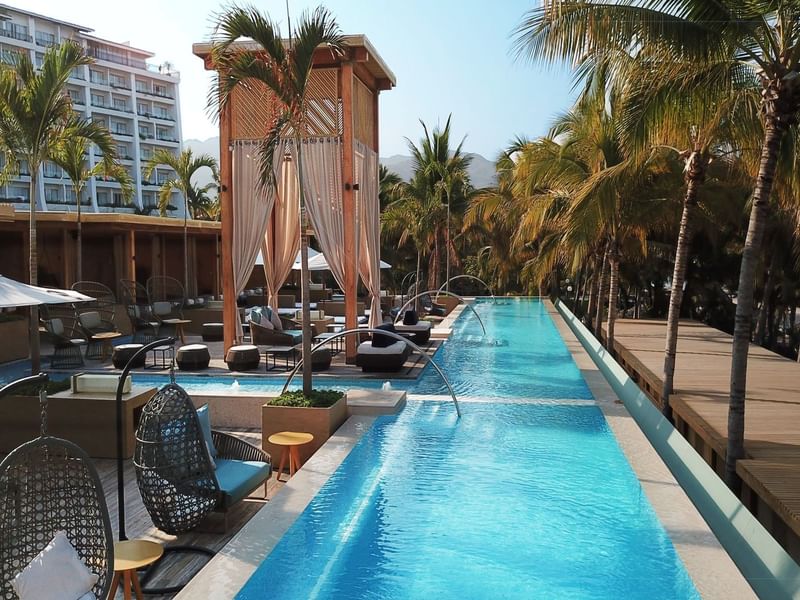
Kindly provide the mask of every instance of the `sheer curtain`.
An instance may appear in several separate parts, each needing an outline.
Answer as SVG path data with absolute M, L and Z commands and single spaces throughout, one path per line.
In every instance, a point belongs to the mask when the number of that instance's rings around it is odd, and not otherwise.
M 340 138 L 330 138 L 312 138 L 303 140 L 301 148 L 302 178 L 308 217 L 330 270 L 340 288 L 344 290 L 345 272 L 344 226 L 341 172 L 342 153 Z
M 232 261 L 233 265 L 234 287 L 237 296 L 244 288 L 254 266 L 260 246 L 263 242 L 268 219 L 274 200 L 273 194 L 265 194 L 259 184 L 259 143 L 252 141 L 234 141 L 233 145 L 232 162 L 233 224 L 233 252 Z M 237 309 L 236 330 L 236 340 L 242 340 L 242 330 L 239 313 Z
M 359 248 L 358 266 L 360 275 L 371 296 L 371 309 L 369 321 L 370 327 L 376 327 L 382 323 L 382 317 L 380 305 L 380 205 L 378 195 L 378 155 L 364 144 L 355 140 L 355 176 L 359 186 L 356 196 L 357 211 L 360 217 Z
M 274 308 L 278 308 L 278 292 L 290 273 L 300 247 L 299 198 L 299 188 L 296 170 L 296 161 L 291 152 L 291 141 L 283 139 L 276 150 L 275 167 L 276 186 L 273 196 L 273 206 L 262 244 L 262 252 L 269 304 Z

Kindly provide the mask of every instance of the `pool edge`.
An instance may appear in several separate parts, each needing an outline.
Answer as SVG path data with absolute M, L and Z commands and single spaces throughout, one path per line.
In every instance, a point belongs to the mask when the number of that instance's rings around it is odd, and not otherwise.
M 800 568 L 779 545 L 684 438 L 672 427 L 616 361 L 607 352 L 562 302 L 555 306 L 549 302 L 562 327 L 581 349 L 596 375 L 600 377 L 632 418 L 639 435 L 646 438 L 645 443 L 669 472 L 672 479 L 680 484 L 683 495 L 692 501 L 692 511 L 700 516 L 731 563 L 735 563 L 738 576 L 745 579 L 760 598 L 800 598 Z M 712 562 L 694 563 L 693 559 L 686 560 L 679 549 L 679 553 L 696 584 L 695 571 L 700 577 L 717 566 Z M 707 592 L 698 588 L 704 598 L 721 596 L 713 587 Z M 674 541 L 677 550 L 680 544 Z

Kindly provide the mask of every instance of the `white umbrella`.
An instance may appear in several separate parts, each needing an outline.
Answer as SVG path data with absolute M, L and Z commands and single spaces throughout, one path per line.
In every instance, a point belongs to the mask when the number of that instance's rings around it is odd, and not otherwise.
M 313 257 L 309 253 L 309 271 L 323 271 L 330 270 L 327 261 L 322 253 L 315 253 Z M 387 269 L 392 267 L 384 261 L 380 261 L 380 269 Z M 300 261 L 299 263 L 299 256 L 292 268 L 294 270 L 301 270 Z M 310 248 L 308 252 L 311 252 Z
M 0 275 L 0 308 L 10 308 L 48 304 L 59 304 L 77 302 L 92 301 L 96 299 L 72 290 L 54 289 L 28 285 Z
M 262 254 L 260 250 L 255 260 L 255 266 L 263 266 L 264 263 Z M 295 262 L 292 268 L 300 271 L 300 263 L 301 259 L 300 252 L 298 252 Z M 320 253 L 316 251 L 311 248 L 308 248 L 308 255 L 310 260 L 312 258 Z

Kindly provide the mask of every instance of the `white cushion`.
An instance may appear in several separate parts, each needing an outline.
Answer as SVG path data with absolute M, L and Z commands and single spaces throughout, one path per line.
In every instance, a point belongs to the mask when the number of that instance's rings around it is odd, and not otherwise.
M 322 290 L 325 284 L 321 283 L 309 283 L 309 290 Z
M 61 319 L 56 318 L 49 320 L 47 327 L 50 332 L 54 335 L 58 336 L 63 335 L 64 331 L 63 321 Z
M 430 321 L 420 321 L 416 324 L 410 325 L 400 323 L 395 325 L 395 329 L 398 331 L 411 332 L 420 332 L 425 331 L 430 329 L 432 325 Z
M 229 350 L 238 350 L 236 351 L 244 350 L 248 350 L 257 349 L 257 346 L 250 344 L 241 344 L 239 345 L 235 345 L 230 347 Z
M 93 329 L 98 328 L 101 324 L 101 317 L 98 311 L 90 311 L 80 314 L 79 318 L 82 326 L 88 329 Z
M 79 600 L 98 600 L 96 596 L 90 591 L 85 594 L 78 599 Z
M 189 345 L 180 346 L 179 351 L 189 351 L 196 350 L 207 349 L 207 346 L 203 344 L 187 344 Z
M 91 590 L 98 580 L 98 575 L 91 573 L 67 538 L 65 531 L 59 531 L 48 545 L 13 579 L 12 586 L 21 600 L 80 600 Z
M 382 355 L 394 355 L 401 354 L 404 352 L 407 345 L 405 342 L 399 340 L 386 347 L 373 347 L 371 341 L 363 342 L 358 346 L 357 351 L 358 354 Z

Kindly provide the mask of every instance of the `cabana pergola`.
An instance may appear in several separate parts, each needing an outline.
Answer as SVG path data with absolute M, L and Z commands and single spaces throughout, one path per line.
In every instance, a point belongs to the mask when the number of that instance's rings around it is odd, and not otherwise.
M 303 174 L 298 180 L 293 157 L 294 137 L 287 137 L 276 151 L 275 172 L 277 185 L 271 198 L 258 197 L 258 149 L 279 109 L 278 99 L 265 87 L 238 87 L 219 117 L 222 239 L 221 250 L 224 308 L 223 312 L 225 349 L 234 344 L 237 337 L 236 295 L 244 288 L 259 249 L 262 253 L 270 302 L 276 307 L 278 291 L 290 272 L 300 245 L 299 186 L 303 184 L 309 221 L 332 273 L 346 296 L 346 328 L 357 328 L 357 294 L 359 275 L 373 299 L 373 321 L 378 318 L 380 289 L 378 134 L 379 92 L 393 88 L 396 79 L 364 35 L 345 36 L 347 51 L 338 57 L 322 46 L 316 51 L 308 91 L 308 131 L 302 135 Z M 210 43 L 193 45 L 193 53 L 204 60 L 206 70 L 213 70 Z M 347 360 L 355 360 L 356 341 L 351 335 L 347 340 Z M 251 49 L 253 42 L 242 41 L 237 47 Z

